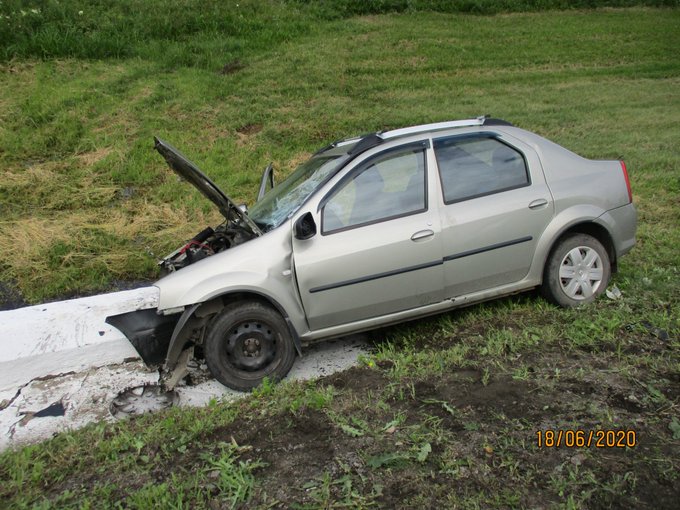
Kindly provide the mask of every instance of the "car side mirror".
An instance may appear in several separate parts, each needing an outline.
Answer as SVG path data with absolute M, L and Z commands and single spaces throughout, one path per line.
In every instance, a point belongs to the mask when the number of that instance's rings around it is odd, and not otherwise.
M 294 235 L 296 239 L 301 240 L 306 240 L 311 238 L 316 235 L 317 231 L 317 227 L 311 212 L 307 212 L 307 213 L 303 215 L 295 221 L 294 228 Z
M 269 189 L 272 189 L 274 186 L 274 172 L 272 163 L 270 163 L 263 172 L 258 193 L 257 200 L 258 201 L 266 194 L 267 190 L 267 185 L 269 182 Z

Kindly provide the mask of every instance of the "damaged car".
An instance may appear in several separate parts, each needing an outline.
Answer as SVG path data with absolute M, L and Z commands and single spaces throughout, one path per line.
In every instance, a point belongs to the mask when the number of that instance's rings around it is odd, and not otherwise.
M 155 147 L 173 171 L 200 190 L 225 216 L 221 225 L 209 226 L 159 262 L 166 275 L 154 284 L 159 290 L 158 308 L 109 317 L 106 321 L 122 331 L 147 363 L 163 366 L 165 384 L 172 388 L 186 373 L 186 362 L 200 350 L 212 375 L 227 387 L 249 391 L 267 378 L 277 381 L 287 375 L 304 344 L 410 320 L 538 287 L 549 301 L 569 308 L 591 302 L 604 291 L 620 259 L 635 245 L 636 217 L 627 170 L 622 160 L 600 161 L 586 159 L 544 138 L 499 119 L 483 117 L 377 132 L 336 141 L 318 151 L 275 187 L 271 164 L 263 173 L 258 200 L 250 209 L 237 205 L 186 157 L 166 142 L 156 138 Z

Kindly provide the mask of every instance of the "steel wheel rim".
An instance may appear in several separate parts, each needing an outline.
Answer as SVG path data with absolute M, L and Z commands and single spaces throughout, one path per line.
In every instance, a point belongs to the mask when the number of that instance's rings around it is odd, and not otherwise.
M 569 298 L 581 301 L 591 298 L 600 288 L 604 276 L 603 263 L 601 257 L 595 249 L 587 246 L 578 246 L 569 251 L 562 260 L 559 270 L 559 279 L 562 290 Z
M 230 329 L 227 335 L 226 352 L 229 363 L 234 367 L 240 370 L 251 372 L 259 371 L 269 366 L 276 356 L 276 336 L 272 327 L 264 321 L 252 320 L 250 321 L 242 321 Z

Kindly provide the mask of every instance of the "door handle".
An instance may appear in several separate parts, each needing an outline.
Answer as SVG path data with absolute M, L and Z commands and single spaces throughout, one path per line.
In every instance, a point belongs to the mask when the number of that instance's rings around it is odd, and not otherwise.
M 538 209 L 543 207 L 547 205 L 548 203 L 547 199 L 542 198 L 541 199 L 537 199 L 533 201 L 528 205 L 529 209 Z
M 416 241 L 424 239 L 430 237 L 434 235 L 434 231 L 429 229 L 425 229 L 427 230 L 422 230 L 415 233 L 411 236 L 411 241 Z

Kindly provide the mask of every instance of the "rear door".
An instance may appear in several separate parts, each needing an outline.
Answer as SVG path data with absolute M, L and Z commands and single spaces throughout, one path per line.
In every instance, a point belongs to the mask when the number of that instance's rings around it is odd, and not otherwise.
M 528 274 L 538 240 L 554 214 L 553 199 L 545 181 L 538 157 L 532 149 L 516 140 L 511 141 L 494 132 L 436 138 L 433 142 L 441 184 L 441 211 L 445 290 L 444 295 L 448 298 L 501 286 L 519 281 Z
M 440 236 L 441 230 L 437 207 L 431 207 L 429 197 L 436 188 L 433 178 L 434 157 L 429 148 L 429 140 L 400 146 L 380 152 L 356 164 L 329 190 L 311 213 L 320 229 L 316 236 L 306 240 L 292 239 L 296 276 L 310 329 L 316 330 L 409 309 L 439 301 L 442 295 L 442 254 Z

